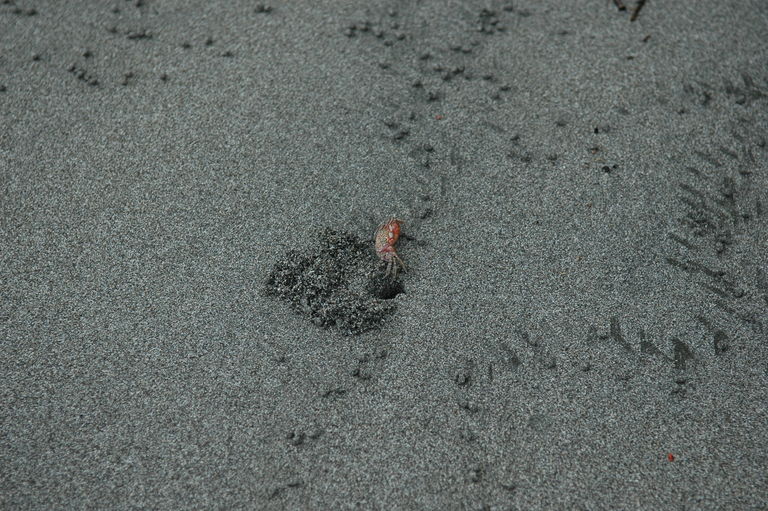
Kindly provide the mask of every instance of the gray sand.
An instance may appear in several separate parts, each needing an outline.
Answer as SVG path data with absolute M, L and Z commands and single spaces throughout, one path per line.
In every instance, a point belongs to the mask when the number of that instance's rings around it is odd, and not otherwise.
M 768 16 L 763 1 L 648 2 L 635 20 L 608 0 L 331 1 L 257 2 L 1 0 L 0 7 L 0 402 L 0 509 L 763 509 L 768 498 Z M 382 270 L 372 257 L 323 254 L 328 228 L 367 243 L 378 224 L 395 215 L 406 223 L 397 251 L 409 266 L 382 322 L 354 335 L 301 313 L 306 288 L 329 319 L 354 314 L 353 298 L 375 305 L 363 279 Z M 264 292 L 275 266 L 303 258 L 317 262 L 293 303 Z M 347 301 L 333 310 L 325 285 Z

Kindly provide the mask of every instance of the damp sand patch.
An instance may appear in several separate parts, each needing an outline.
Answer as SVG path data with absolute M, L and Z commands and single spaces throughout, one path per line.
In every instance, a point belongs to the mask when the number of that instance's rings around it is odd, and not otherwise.
M 289 304 L 292 309 L 310 319 L 315 325 L 326 328 L 336 327 L 343 333 L 352 335 L 379 328 L 396 309 L 396 305 L 391 299 L 404 290 L 400 280 L 384 274 L 381 268 L 381 260 L 376 256 L 371 242 L 366 242 L 356 235 L 325 228 L 312 244 L 312 248 L 303 251 L 295 250 L 288 251 L 283 258 L 276 263 L 265 283 L 265 294 L 279 299 Z

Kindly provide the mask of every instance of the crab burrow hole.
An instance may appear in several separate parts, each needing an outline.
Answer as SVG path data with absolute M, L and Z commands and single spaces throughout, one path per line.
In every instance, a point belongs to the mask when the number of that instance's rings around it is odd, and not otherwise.
M 383 300 L 391 300 L 404 291 L 404 287 L 401 281 L 396 278 L 390 277 L 380 273 L 369 276 L 368 289 L 369 294 Z

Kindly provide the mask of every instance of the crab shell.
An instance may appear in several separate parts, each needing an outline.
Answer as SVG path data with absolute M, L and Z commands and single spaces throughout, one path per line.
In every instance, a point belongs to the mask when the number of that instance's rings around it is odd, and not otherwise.
M 386 274 L 396 275 L 399 266 L 404 269 L 405 265 L 396 252 L 395 245 L 400 235 L 402 221 L 396 218 L 392 218 L 378 228 L 374 235 L 375 249 L 379 258 L 388 263 Z

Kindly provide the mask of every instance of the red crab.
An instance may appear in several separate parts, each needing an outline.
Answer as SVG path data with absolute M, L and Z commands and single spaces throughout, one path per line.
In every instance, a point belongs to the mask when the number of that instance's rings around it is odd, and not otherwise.
M 385 275 L 389 276 L 396 277 L 399 268 L 405 269 L 405 264 L 396 252 L 395 246 L 400 235 L 401 226 L 403 222 L 397 218 L 392 218 L 385 223 L 379 226 L 374 234 L 375 250 L 380 259 L 387 263 L 387 267 Z

